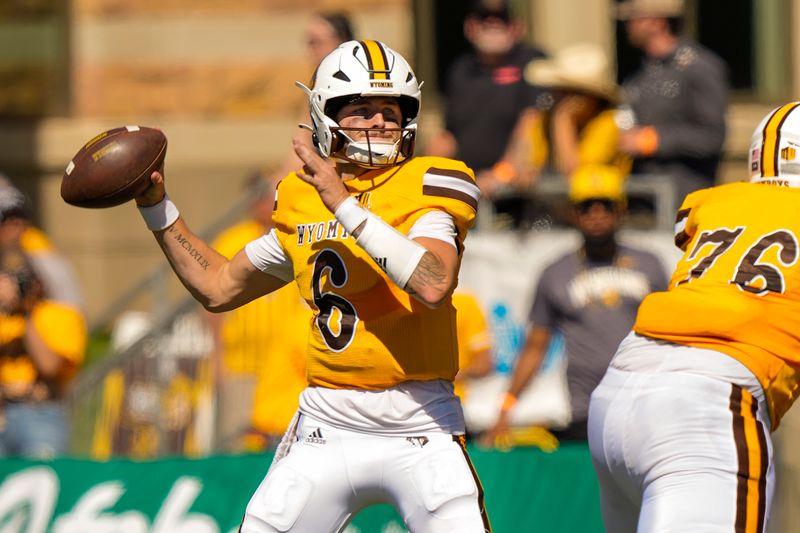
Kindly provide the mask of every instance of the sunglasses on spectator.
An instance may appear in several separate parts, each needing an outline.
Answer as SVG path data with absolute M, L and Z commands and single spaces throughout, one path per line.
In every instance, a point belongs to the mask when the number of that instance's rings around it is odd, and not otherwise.
M 510 13 L 506 10 L 502 10 L 496 11 L 485 9 L 479 9 L 473 13 L 473 17 L 482 22 L 491 19 L 496 19 L 501 21 L 504 23 L 510 23 Z
M 579 213 L 583 215 L 588 214 L 589 212 L 595 204 L 599 204 L 606 212 L 614 212 L 617 206 L 617 203 L 609 199 L 599 198 L 593 198 L 577 203 L 576 207 Z

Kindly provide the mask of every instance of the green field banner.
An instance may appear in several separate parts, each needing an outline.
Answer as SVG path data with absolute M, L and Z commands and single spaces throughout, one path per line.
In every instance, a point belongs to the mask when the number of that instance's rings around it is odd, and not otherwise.
M 50 461 L 0 460 L 0 533 L 235 533 L 246 505 L 271 462 L 271 454 L 215 456 L 201 459 L 174 458 L 150 461 L 114 460 L 102 462 L 72 458 L 60 458 Z M 487 506 L 495 533 L 530 531 L 602 533 L 598 499 L 598 489 L 587 447 L 583 445 L 567 445 L 549 454 L 535 448 L 519 448 L 506 452 L 470 448 L 471 456 L 485 489 Z M 388 504 L 366 508 L 354 518 L 346 533 L 402 533 L 407 531 L 397 513 Z

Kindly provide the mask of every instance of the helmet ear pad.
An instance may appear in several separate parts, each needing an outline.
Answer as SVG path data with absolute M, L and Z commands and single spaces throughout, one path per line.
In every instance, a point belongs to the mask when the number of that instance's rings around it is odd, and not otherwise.
M 334 154 L 338 152 L 344 148 L 346 143 L 346 139 L 344 137 L 340 132 L 336 131 L 331 131 L 331 142 L 330 153 Z
M 403 134 L 401 137 L 400 153 L 405 155 L 406 157 L 410 157 L 414 153 L 416 137 L 416 133 L 417 132 L 413 131 L 409 134 Z
M 420 105 L 419 101 L 404 95 L 400 95 L 397 99 L 401 109 L 403 124 L 401 125 L 406 126 L 419 115 Z

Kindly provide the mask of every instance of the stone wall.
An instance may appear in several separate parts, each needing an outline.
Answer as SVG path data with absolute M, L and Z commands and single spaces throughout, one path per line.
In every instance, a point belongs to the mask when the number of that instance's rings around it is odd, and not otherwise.
M 294 86 L 294 80 L 308 80 L 312 67 L 305 55 L 304 30 L 309 14 L 318 9 L 347 10 L 360 37 L 378 37 L 413 59 L 414 50 L 413 5 L 426 9 L 430 1 L 373 0 L 79 0 L 15 0 L 0 9 L 0 80 L 17 80 L 24 65 L 3 63 L 3 58 L 14 55 L 15 32 L 40 18 L 46 22 L 68 5 L 64 31 L 46 23 L 32 34 L 54 45 L 63 33 L 69 52 L 68 91 L 47 97 L 41 90 L 48 76 L 57 76 L 52 54 L 34 47 L 17 53 L 19 57 L 34 57 L 43 67 L 7 97 L 16 99 L 15 107 L 62 106 L 68 111 L 63 117 L 6 122 L 0 129 L 0 170 L 7 171 L 36 201 L 38 221 L 73 262 L 86 292 L 90 317 L 94 317 L 144 273 L 165 262 L 131 205 L 109 210 L 85 210 L 64 205 L 58 191 L 64 166 L 79 147 L 99 131 L 128 123 L 162 127 L 169 138 L 167 169 L 170 192 L 194 230 L 203 230 L 235 202 L 250 171 L 261 166 L 276 167 L 290 149 L 290 141 L 305 106 L 301 91 Z M 723 182 L 740 179 L 746 168 L 746 152 L 752 127 L 771 104 L 731 105 L 729 120 L 730 132 L 720 177 Z M 427 91 L 420 145 L 441 120 Z M 536 21 L 553 25 L 564 15 L 551 6 L 531 0 Z M 3 19 L 21 11 L 9 11 L 8 5 L 28 6 L 22 25 L 3 25 Z M 539 32 L 550 50 L 560 45 L 559 35 Z M 570 0 L 563 9 L 580 4 Z M 4 100 L 0 89 L 0 116 Z
M 0 168 L 14 169 L 18 175 L 35 181 L 39 222 L 73 263 L 86 293 L 90 318 L 94 318 L 133 283 L 165 260 L 131 204 L 107 210 L 78 209 L 64 204 L 59 193 L 61 174 L 69 159 L 85 141 L 101 130 L 132 123 L 162 127 L 169 139 L 167 174 L 170 193 L 194 230 L 201 232 L 239 199 L 246 178 L 256 167 L 276 167 L 290 150 L 290 141 L 305 107 L 302 92 L 293 85 L 295 80 L 307 81 L 313 67 L 306 58 L 304 28 L 310 14 L 317 9 L 347 10 L 360 37 L 380 37 L 405 54 L 413 51 L 410 0 L 354 1 L 256 0 L 72 0 L 69 20 L 71 97 L 70 116 L 8 125 L 0 130 L 0 141 L 11 148 L 1 157 Z M 167 295 L 185 295 L 171 283 Z

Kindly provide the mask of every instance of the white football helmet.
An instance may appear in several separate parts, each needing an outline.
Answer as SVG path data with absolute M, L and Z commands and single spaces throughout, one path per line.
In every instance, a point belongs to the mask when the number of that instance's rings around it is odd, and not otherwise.
M 379 168 L 393 165 L 413 156 L 417 124 L 421 103 L 421 85 L 406 60 L 398 53 L 379 41 L 367 40 L 359 41 L 353 40 L 342 44 L 322 60 L 314 74 L 310 89 L 298 81 L 296 84 L 308 94 L 314 144 L 322 156 L 353 163 L 366 168 Z M 369 96 L 397 97 L 402 113 L 402 123 L 400 128 L 384 128 L 379 131 L 397 131 L 396 141 L 389 143 L 377 142 L 368 135 L 356 141 L 351 133 L 366 129 L 342 128 L 334 118 L 340 109 L 355 98 Z
M 773 110 L 764 117 L 756 128 L 751 140 L 749 156 L 751 171 L 751 181 L 791 187 L 800 187 L 800 101 L 788 103 Z

